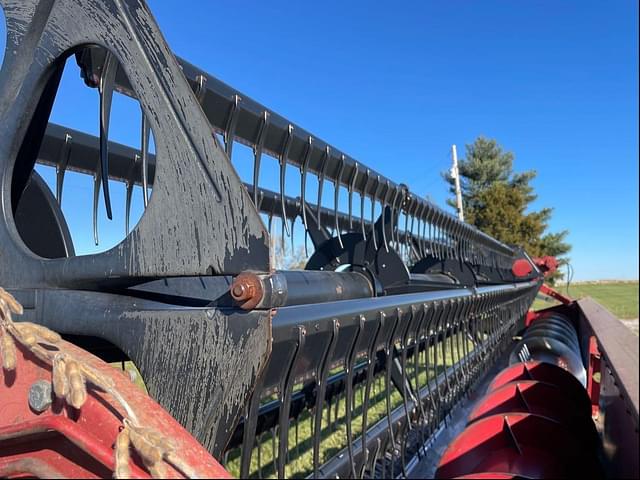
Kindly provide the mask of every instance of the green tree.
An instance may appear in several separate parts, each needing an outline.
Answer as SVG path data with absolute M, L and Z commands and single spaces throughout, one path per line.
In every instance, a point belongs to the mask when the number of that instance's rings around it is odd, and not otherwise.
M 537 197 L 530 183 L 536 176 L 535 170 L 518 173 L 513 170 L 514 154 L 503 150 L 496 141 L 481 136 L 476 139 L 474 143 L 466 146 L 466 156 L 458 162 L 465 220 L 486 233 L 505 243 L 523 247 L 530 256 L 552 255 L 557 257 L 562 264 L 568 261 L 566 255 L 572 247 L 565 241 L 568 231 L 553 233 L 547 232 L 553 209 L 545 208 L 538 211 L 531 210 L 530 205 Z M 455 195 L 454 180 L 448 171 L 442 174 L 450 186 L 450 192 Z M 447 202 L 455 208 L 455 196 Z M 562 277 L 558 272 L 551 280 Z

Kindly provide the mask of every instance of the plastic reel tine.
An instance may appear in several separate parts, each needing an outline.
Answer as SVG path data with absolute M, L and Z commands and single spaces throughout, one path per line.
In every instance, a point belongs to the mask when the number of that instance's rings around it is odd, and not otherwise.
M 380 177 L 381 176 L 377 175 L 375 181 L 375 186 L 374 193 L 372 197 L 371 206 L 371 214 L 372 232 L 371 234 L 373 239 L 374 247 L 376 251 L 378 250 L 376 234 L 375 229 L 375 203 L 378 196 L 378 192 L 380 184 Z M 384 215 L 384 209 L 383 212 Z
M 201 74 L 197 74 L 195 80 L 194 93 L 199 104 L 202 106 L 204 103 L 206 93 L 206 89 L 207 77 Z
M 449 258 L 448 245 L 448 237 L 447 232 L 449 217 L 443 213 L 442 216 L 441 231 L 441 235 L 442 257 L 444 259 Z
M 326 146 L 321 167 L 320 174 L 318 178 L 318 192 L 317 211 L 316 213 L 318 225 L 318 229 L 321 229 L 321 217 L 322 199 L 323 187 L 325 179 L 326 173 L 327 164 L 329 163 L 330 155 L 330 147 Z
M 456 260 L 462 260 L 462 244 L 461 239 L 462 227 L 462 223 L 456 222 L 454 226 L 454 247 L 453 247 Z
M 430 371 L 429 373 L 430 366 L 431 344 L 433 336 L 433 328 L 432 330 L 433 321 L 436 312 L 433 304 L 423 303 L 423 309 L 425 312 L 425 323 L 424 330 L 425 342 L 424 369 L 425 373 L 427 390 L 429 398 L 430 408 L 427 419 L 428 423 L 429 431 L 430 436 L 434 430 L 433 422 L 437 419 L 438 406 L 431 386 Z M 437 371 L 436 374 L 437 379 Z
M 454 222 L 453 225 L 452 238 L 451 243 L 452 247 L 453 255 L 456 260 L 461 260 L 462 256 L 461 257 L 460 242 L 461 223 L 457 222 Z
M 265 110 L 263 113 L 257 137 L 256 142 L 253 148 L 254 159 L 253 178 L 253 195 L 254 205 L 258 206 L 257 198 L 258 192 L 259 178 L 263 148 L 269 124 L 269 113 Z
M 443 216 L 438 208 L 435 212 L 435 240 L 434 247 L 436 252 L 436 256 L 439 260 L 443 258 L 442 251 L 442 244 L 441 235 Z
M 232 152 L 236 126 L 238 118 L 240 97 L 235 93 L 232 98 L 232 101 L 227 119 L 226 126 L 224 132 L 225 153 L 230 161 L 232 158 Z
M 335 431 L 337 428 L 340 406 L 340 398 L 341 392 L 338 392 L 336 399 L 335 407 L 334 416 L 333 430 Z
M 468 262 L 469 261 L 468 240 L 468 229 L 466 225 L 464 225 L 462 235 L 462 244 L 463 258 L 464 262 Z
M 402 237 L 400 229 L 400 217 L 403 213 L 406 219 L 406 214 L 404 208 L 407 198 L 407 193 L 409 190 L 405 185 L 401 185 L 398 194 L 399 195 L 396 210 L 397 215 L 396 220 L 396 242 L 399 246 L 402 242 Z
M 450 238 L 449 237 L 449 228 L 451 224 L 451 218 L 446 214 L 442 223 L 442 243 L 444 252 L 443 253 L 444 258 L 451 258 L 451 252 L 449 248 L 450 244 L 449 243 Z
M 297 326 L 297 342 L 296 349 L 291 360 L 285 381 L 280 396 L 281 406 L 278 429 L 279 428 L 278 458 L 277 465 L 278 478 L 285 478 L 285 467 L 288 443 L 289 418 L 293 385 L 297 368 L 301 358 L 300 352 L 304 349 L 306 334 L 306 329 L 302 326 Z
M 390 193 L 390 183 L 388 179 L 386 182 L 386 188 L 382 203 L 382 209 L 381 213 L 382 219 L 382 229 L 383 245 L 387 253 L 389 251 L 386 231 L 386 212 L 388 204 L 388 201 Z M 392 226 L 393 219 L 391 217 L 390 221 Z
M 386 201 L 390 211 L 390 237 L 387 243 L 389 247 L 393 249 L 396 241 L 396 237 L 395 232 L 397 225 L 397 220 L 395 219 L 396 205 L 397 200 L 399 193 L 399 186 L 392 187 L 389 183 L 385 197 Z
M 109 161 L 108 144 L 110 120 L 111 110 L 117 65 L 117 61 L 111 52 L 107 51 L 104 62 L 103 70 L 100 79 L 99 85 L 100 107 L 100 173 L 104 197 L 106 212 L 108 219 L 112 220 L 112 211 L 108 181 L 109 169 Z
M 371 170 L 367 169 L 365 175 L 365 182 L 361 193 L 360 216 L 363 239 L 366 242 L 367 239 L 366 234 L 365 222 L 364 217 L 366 191 L 368 184 L 370 175 L 370 171 Z
M 464 297 L 463 302 L 464 308 L 461 317 L 461 321 L 462 329 L 461 336 L 463 356 L 465 360 L 463 363 L 463 367 L 466 378 L 470 377 L 471 373 L 469 367 L 469 357 L 468 334 L 468 320 L 471 310 L 472 303 L 470 297 Z
M 465 252 L 464 254 L 465 246 L 465 242 L 464 238 L 465 232 L 465 224 L 461 222 L 460 223 L 459 225 L 458 240 L 459 260 L 464 262 L 465 258 Z
M 434 205 L 430 206 L 429 224 L 431 228 L 430 236 L 430 240 L 431 254 L 434 258 L 439 258 L 438 239 L 438 212 Z
M 385 347 L 386 360 L 385 377 L 385 395 L 386 405 L 387 421 L 388 437 L 390 438 L 392 447 L 392 463 L 394 457 L 396 448 L 391 417 L 391 372 L 393 360 L 392 355 L 396 332 L 400 323 L 401 312 L 401 308 L 396 308 L 396 313 L 394 319 L 394 324 L 389 338 Z
M 429 241 L 427 235 L 428 229 L 431 225 L 429 218 L 433 211 L 433 208 L 427 203 L 425 203 L 425 210 L 423 214 L 424 220 L 422 226 L 421 238 L 424 239 L 424 246 L 425 244 L 424 251 L 426 257 L 427 249 L 429 249 L 429 255 L 434 257 L 433 243 Z
M 408 423 L 404 430 L 405 430 L 405 434 L 400 440 L 400 451 L 401 469 L 403 478 L 407 479 L 406 462 L 406 449 L 407 439 L 406 434 L 407 428 L 411 425 Z
M 453 219 L 450 215 L 446 214 L 444 215 L 443 230 L 443 236 L 444 254 L 445 258 L 452 258 L 453 256 L 451 248 L 451 231 Z
M 381 442 L 380 438 L 376 438 L 376 443 L 374 447 L 374 452 L 370 463 L 368 467 L 370 474 L 370 478 L 375 478 L 375 468 L 378 458 L 381 446 Z M 364 472 L 365 466 L 363 463 L 363 467 L 361 473 L 360 478 L 364 478 Z
M 367 353 L 367 370 L 366 383 L 364 393 L 364 398 L 362 404 L 362 425 L 361 436 L 362 464 L 359 474 L 359 478 L 363 477 L 368 458 L 368 450 L 366 447 L 366 434 L 368 427 L 368 414 L 369 402 L 375 367 L 375 362 L 374 358 L 376 353 L 380 335 L 385 326 L 386 314 L 381 310 L 378 314 L 378 319 L 375 333 Z
M 402 186 L 394 188 L 394 193 L 392 201 L 392 211 L 391 224 L 392 240 L 396 245 L 396 249 L 399 242 L 399 224 L 400 220 L 399 213 L 396 219 L 396 212 L 398 212 L 398 198 L 402 199 L 403 195 L 401 195 L 402 191 Z
M 440 326 L 444 310 L 444 303 L 438 302 L 434 303 L 435 315 L 434 314 L 435 322 L 433 328 L 433 334 L 434 338 L 433 343 L 433 367 L 435 375 L 435 386 L 437 402 L 437 412 L 436 416 L 438 424 L 441 421 L 442 417 L 441 417 L 443 405 L 442 392 L 438 381 L 439 373 L 439 358 L 438 351 L 440 332 Z
M 423 217 L 422 215 L 423 211 L 426 207 L 424 204 L 420 203 L 416 210 L 416 236 L 418 249 L 418 253 L 420 258 L 426 257 L 424 247 L 424 241 L 421 230 L 421 224 L 423 221 Z
M 272 202 L 272 204 L 268 217 L 268 230 L 271 237 L 272 235 L 272 229 L 273 221 L 275 206 L 275 202 Z
M 428 248 L 430 256 L 435 258 L 435 250 L 434 252 L 435 244 L 434 240 L 435 232 L 434 219 L 435 211 L 432 205 L 428 204 L 426 206 L 425 219 L 428 229 L 425 229 L 426 241 Z
M 459 395 L 462 390 L 460 385 L 464 383 L 465 376 L 462 367 L 462 358 L 460 352 L 460 320 L 463 307 L 461 299 L 457 298 L 455 301 L 456 307 L 454 318 L 452 344 L 452 350 L 455 350 L 456 359 L 455 364 L 456 379 L 457 383 L 456 390 L 456 398 L 459 398 Z
M 405 221 L 404 229 L 406 233 L 406 231 L 408 224 L 408 213 L 410 205 L 410 195 L 408 187 L 405 187 L 401 192 L 398 215 L 404 214 Z M 400 217 L 398 217 L 398 227 L 397 238 L 398 242 L 402 242 L 400 228 Z M 406 249 L 406 234 L 405 236 L 404 242 L 405 244 L 405 251 Z
M 408 338 L 414 318 L 414 310 L 410 307 L 405 317 L 406 326 L 400 340 L 401 350 L 400 358 L 401 360 L 402 386 L 402 394 L 405 413 L 408 428 L 411 429 L 411 425 L 410 416 L 408 408 L 408 396 L 412 393 L 407 391 L 407 384 L 408 380 L 407 371 L 407 356 Z
M 287 235 L 290 235 L 288 224 L 286 222 L 285 188 L 285 181 L 286 165 L 289 151 L 293 136 L 293 126 L 289 124 L 283 146 L 282 152 L 280 156 L 280 196 L 282 215 L 283 222 Z
M 240 478 L 248 478 L 253 448 L 256 440 L 256 431 L 262 388 L 264 377 L 264 371 L 256 380 L 254 390 L 248 403 L 248 408 L 244 423 L 243 434 L 241 457 L 240 474 Z M 260 438 L 258 438 L 258 453 L 260 452 Z M 260 459 L 258 454 L 258 460 L 260 466 Z
M 429 418 L 430 435 L 433 431 L 433 419 L 435 419 L 437 414 L 437 405 L 431 386 L 429 370 L 431 350 L 431 343 L 433 334 L 432 325 L 434 317 L 435 309 L 433 304 L 424 303 L 423 308 L 426 313 L 426 320 L 424 329 L 425 333 L 425 361 L 424 368 L 425 372 L 427 389 L 431 406 L 431 410 Z
M 348 356 L 345 363 L 346 378 L 345 414 L 347 437 L 347 444 L 350 466 L 351 478 L 356 478 L 356 467 L 353 452 L 352 418 L 353 396 L 353 369 L 357 352 L 357 348 L 363 331 L 366 320 L 364 315 L 359 315 L 358 322 L 358 327 L 354 338 L 350 348 Z
M 276 447 L 276 438 L 277 425 L 270 429 L 271 437 L 271 444 L 273 464 L 274 474 L 278 475 L 277 474 L 278 470 L 278 450 Z M 284 477 L 278 476 L 279 479 Z
M 452 217 L 450 221 L 449 242 L 452 259 L 453 258 L 457 260 L 459 257 L 457 246 L 458 231 L 460 226 L 459 221 Z
M 466 225 L 463 223 L 461 223 L 460 240 L 460 250 L 461 260 L 464 262 L 468 261 L 466 249 L 467 248 L 466 243 Z
M 451 304 L 448 300 L 443 302 L 443 307 L 444 313 L 442 317 L 442 322 L 440 325 L 442 338 L 440 351 L 442 356 L 442 364 L 444 368 L 445 388 L 444 400 L 448 410 L 444 413 L 447 417 L 451 390 L 451 383 L 450 383 L 447 365 L 447 345 L 449 326 L 449 317 L 451 313 L 450 308 Z
M 98 206 L 99 194 L 101 183 L 101 165 L 102 164 L 98 163 L 97 169 L 94 174 L 93 195 L 93 224 L 94 242 L 96 246 L 99 244 L 98 229 Z
M 425 223 L 427 224 L 425 228 L 425 243 L 428 245 L 429 253 L 432 257 L 433 255 L 432 232 L 432 226 L 430 216 L 431 218 L 431 210 L 427 204 L 427 211 L 425 217 Z
M 264 193 L 261 189 L 259 193 L 257 207 L 257 208 L 259 212 L 264 198 Z
M 144 208 L 146 209 L 148 205 L 148 174 L 149 152 L 150 131 L 150 127 L 144 111 L 142 111 L 141 134 L 141 145 L 142 167 L 142 178 L 143 200 Z
M 430 218 L 433 216 L 434 212 L 433 206 L 427 204 L 426 207 L 425 217 L 425 221 L 423 225 L 423 229 L 422 236 L 425 240 L 425 251 L 428 245 L 430 248 L 429 255 L 434 256 L 434 249 L 437 249 L 437 247 L 432 241 L 431 243 L 427 240 L 428 230 L 431 225 Z
M 358 175 L 359 171 L 359 166 L 357 162 L 354 164 L 353 173 L 351 179 L 349 183 L 348 194 L 348 202 L 349 206 L 348 207 L 349 229 L 352 230 L 353 228 L 352 213 L 353 193 Z
M 404 211 L 405 215 L 404 230 L 404 244 L 405 254 L 408 262 L 408 255 L 409 257 L 408 248 L 409 242 L 408 237 L 409 239 L 409 233 L 408 229 L 409 225 L 409 218 L 412 206 L 411 197 L 407 197 L 405 201 L 406 205 L 406 209 Z
M 414 375 L 415 395 L 420 419 L 419 423 L 419 427 L 421 439 L 421 443 L 423 446 L 425 442 L 424 433 L 422 426 L 426 423 L 426 419 L 423 402 L 420 394 L 421 390 L 419 380 L 419 373 L 420 341 L 421 328 L 424 322 L 425 314 L 424 305 L 421 306 L 419 314 L 415 314 L 419 307 L 412 306 L 413 316 L 417 318 L 414 336 L 414 353 L 413 351 L 414 359 Z
M 140 161 L 140 155 L 135 154 L 131 165 L 129 171 L 126 183 L 125 215 L 125 234 L 129 233 L 130 216 L 132 195 L 135 182 L 135 176 L 136 170 L 139 165 Z
M 306 242 L 308 227 L 306 211 L 306 179 L 308 170 L 308 166 L 311 155 L 313 148 L 313 139 L 310 135 L 307 140 L 307 144 L 304 156 L 303 161 L 300 167 L 301 177 L 301 202 L 302 218 L 305 231 L 305 251 L 306 249 Z
M 445 259 L 444 238 L 444 223 L 446 219 L 442 211 L 438 211 L 438 243 L 437 241 L 438 257 L 440 259 Z
M 455 246 L 455 240 L 457 228 L 458 220 L 452 216 L 449 217 L 447 232 L 447 238 L 448 242 L 449 254 L 450 258 L 458 259 L 457 258 Z
M 329 371 L 329 366 L 337 343 L 340 326 L 339 322 L 335 317 L 332 321 L 332 327 L 330 339 L 316 373 L 316 379 L 317 385 L 316 389 L 315 410 L 315 416 L 313 432 L 313 477 L 318 479 L 318 472 L 320 461 L 320 444 L 322 429 L 322 416 L 325 397 L 327 376 Z M 330 423 L 330 406 L 329 411 L 328 426 Z
M 341 155 L 339 163 L 339 172 L 334 184 L 334 213 L 335 227 L 337 234 L 338 241 L 341 249 L 344 249 L 344 245 L 342 240 L 339 222 L 338 219 L 338 207 L 339 199 L 340 183 L 344 172 L 345 164 L 345 156 Z
M 411 236 L 412 240 L 412 245 L 414 244 L 413 239 L 415 234 L 414 233 L 415 216 L 419 207 L 418 200 L 413 197 L 410 197 L 411 204 L 408 209 L 408 213 L 410 213 L 411 220 L 410 229 Z M 407 240 L 409 236 L 409 232 L 406 233 Z M 408 244 L 408 239 L 407 242 Z
M 71 154 L 73 140 L 71 135 L 65 132 L 64 140 L 58 155 L 58 161 L 56 164 L 56 198 L 59 206 L 61 207 L 64 178 Z
M 416 221 L 414 237 L 415 235 L 415 242 L 417 246 L 417 252 L 420 258 L 426 257 L 427 253 L 427 246 L 428 244 L 427 239 L 424 235 L 425 228 L 423 224 L 426 224 L 425 211 L 428 207 L 419 197 L 416 197 L 417 204 L 414 210 L 414 216 Z
M 447 318 L 447 323 L 446 338 L 448 342 L 447 347 L 451 361 L 451 366 L 452 374 L 450 377 L 450 390 L 451 388 L 450 397 L 455 397 L 457 385 L 458 373 L 456 367 L 455 349 L 454 346 L 453 338 L 455 326 L 456 313 L 457 307 L 455 298 L 449 301 L 450 306 Z

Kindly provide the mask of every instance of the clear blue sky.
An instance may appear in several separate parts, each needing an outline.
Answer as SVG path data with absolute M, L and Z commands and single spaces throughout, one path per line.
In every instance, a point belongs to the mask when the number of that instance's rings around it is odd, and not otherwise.
M 535 169 L 539 175 L 533 183 L 540 197 L 533 207 L 554 207 L 551 231 L 569 229 L 575 279 L 638 278 L 638 3 L 630 0 L 609 2 L 581 1 L 565 2 L 459 1 L 376 4 L 372 2 L 192 2 L 149 2 L 173 51 L 384 174 L 443 204 L 448 194 L 439 172 L 448 168 L 450 144 L 464 145 L 480 134 L 494 138 L 516 156 L 515 170 Z

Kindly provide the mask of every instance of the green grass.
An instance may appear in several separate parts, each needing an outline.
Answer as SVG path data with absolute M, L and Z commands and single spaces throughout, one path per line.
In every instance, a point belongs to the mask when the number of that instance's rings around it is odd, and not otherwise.
M 285 469 L 285 478 L 304 478 L 313 472 L 313 446 L 312 441 L 313 429 L 312 420 L 313 410 L 308 410 L 301 413 L 300 417 L 295 421 L 291 421 L 288 435 L 289 457 Z M 326 408 L 323 413 L 320 449 L 320 465 L 346 447 L 347 441 L 345 394 L 341 394 L 337 408 L 338 414 L 336 419 L 336 404 L 334 400 L 331 409 L 331 426 L 327 421 Z M 276 478 L 274 451 L 277 456 L 278 434 L 276 430 L 267 432 L 257 439 L 258 446 L 253 449 L 250 473 L 250 478 Z M 383 375 L 378 375 L 373 381 L 370 395 L 368 413 L 368 428 L 386 416 L 386 399 Z M 352 418 L 352 436 L 353 440 L 360 436 L 362 427 L 362 410 L 364 395 L 363 385 L 359 385 L 354 391 L 355 406 Z M 240 448 L 229 451 L 225 466 L 234 476 L 238 477 L 240 473 Z M 447 340 L 445 364 L 449 366 L 459 361 L 456 348 L 452 356 L 451 343 L 455 341 L 455 335 Z M 426 384 L 427 373 L 424 369 L 425 353 L 421 351 L 418 382 L 422 388 Z M 442 363 L 442 349 L 438 345 L 438 369 L 429 368 L 429 380 L 433 379 L 444 370 Z M 403 403 L 401 393 L 391 386 L 391 411 Z M 414 359 L 407 359 L 407 373 L 412 382 L 415 377 Z M 434 348 L 429 348 L 429 364 L 434 365 Z M 473 349 L 473 343 L 468 341 L 469 352 Z M 341 368 L 333 369 L 332 374 L 340 372 Z M 295 422 L 299 424 L 296 438 Z M 460 353 L 464 353 L 461 344 Z M 258 457 L 260 461 L 260 469 L 258 465 Z
M 572 298 L 577 299 L 589 296 L 605 307 L 620 319 L 633 319 L 638 318 L 639 302 L 639 285 L 637 281 L 634 282 L 594 282 L 574 283 L 569 285 L 568 294 L 566 285 L 557 286 L 558 291 L 563 294 L 568 295 Z M 558 302 L 553 301 L 549 302 L 544 299 L 539 298 L 534 302 L 533 309 L 546 308 L 553 305 Z

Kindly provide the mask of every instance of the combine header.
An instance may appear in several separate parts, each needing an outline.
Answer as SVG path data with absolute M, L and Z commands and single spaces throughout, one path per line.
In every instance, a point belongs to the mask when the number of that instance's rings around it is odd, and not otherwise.
M 590 300 L 566 303 L 538 313 L 528 312 L 553 259 L 531 260 L 524 251 L 490 237 L 201 70 L 171 53 L 144 1 L 131 0 L 0 0 L 7 22 L 7 46 L 0 76 L 0 160 L 2 207 L 0 231 L 0 324 L 3 368 L 0 386 L 0 476 L 97 477 L 197 476 L 375 478 L 425 476 L 479 478 L 552 477 L 573 475 L 638 475 L 638 344 L 609 313 Z M 99 136 L 49 122 L 65 66 L 98 93 Z M 117 205 L 123 205 L 122 237 L 116 246 L 100 253 L 76 255 L 68 219 L 81 213 L 92 217 L 94 242 L 99 245 L 102 206 L 108 218 L 117 218 Z M 141 117 L 136 145 L 115 144 L 109 137 L 113 95 L 125 95 L 139 104 Z M 283 243 L 303 243 L 307 254 L 303 270 L 274 270 L 275 237 Z M 71 173 L 92 179 L 93 205 L 62 203 L 66 175 Z M 105 364 L 131 360 L 142 375 L 149 397 L 117 368 Z M 252 172 L 243 184 L 237 172 L 240 146 L 253 157 Z M 131 221 L 137 192 L 144 211 L 136 225 Z M 279 173 L 269 190 L 269 167 Z M 114 202 L 116 191 L 124 192 L 124 202 Z

